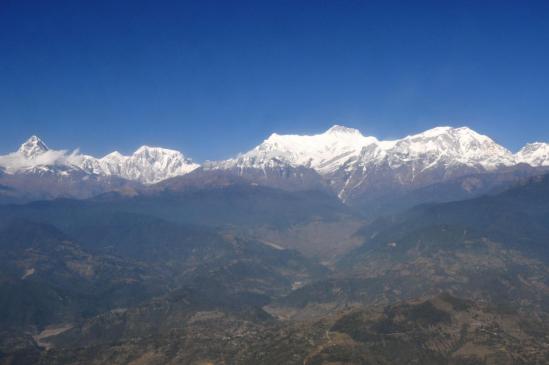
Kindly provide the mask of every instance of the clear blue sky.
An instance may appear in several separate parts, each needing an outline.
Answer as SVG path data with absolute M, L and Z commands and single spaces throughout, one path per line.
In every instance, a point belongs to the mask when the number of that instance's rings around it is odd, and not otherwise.
M 549 2 L 517 1 L 401 1 L 249 1 L 116 1 L 0 0 L 0 153 L 11 151 L 31 134 L 39 134 L 52 148 L 80 148 L 83 152 L 99 155 L 115 149 L 129 153 L 142 144 L 158 145 L 179 149 L 196 160 L 225 158 L 256 145 L 273 132 L 313 133 L 322 131 L 336 122 L 361 129 L 363 133 L 385 138 L 399 137 L 438 125 L 466 125 L 490 136 L 514 151 L 527 141 L 549 140 Z

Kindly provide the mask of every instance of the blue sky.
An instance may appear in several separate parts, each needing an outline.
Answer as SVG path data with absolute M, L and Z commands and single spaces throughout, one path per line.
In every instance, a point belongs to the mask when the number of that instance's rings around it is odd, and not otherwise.
M 177 148 L 198 161 L 225 158 L 256 145 L 272 133 L 317 133 L 336 123 L 358 128 L 365 134 L 386 138 L 399 137 L 439 125 L 466 125 L 515 150 L 528 141 L 549 141 L 549 3 L 528 1 L 401 1 L 186 1 L 61 1 L 1 0 L 0 11 L 0 152 L 12 151 L 31 134 L 39 134 L 52 148 L 80 148 L 83 152 L 100 155 L 115 149 L 128 153 L 145 144 Z

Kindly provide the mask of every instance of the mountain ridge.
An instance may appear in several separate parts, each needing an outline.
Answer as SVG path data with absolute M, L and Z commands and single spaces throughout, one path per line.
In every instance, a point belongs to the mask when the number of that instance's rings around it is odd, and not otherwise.
M 115 177 L 146 185 L 152 185 L 192 173 L 198 176 L 205 174 L 200 172 L 216 171 L 241 177 L 253 183 L 289 190 L 309 190 L 313 189 L 330 190 L 344 202 L 354 202 L 365 196 L 375 197 L 381 193 L 386 194 L 411 190 L 473 174 L 491 173 L 525 164 L 540 169 L 549 167 L 549 143 L 539 142 L 528 144 L 514 154 L 487 136 L 478 133 L 467 127 L 436 127 L 420 133 L 393 140 L 380 140 L 372 136 L 364 136 L 359 130 L 336 124 L 323 133 L 311 135 L 283 135 L 274 133 L 253 149 L 226 160 L 196 163 L 179 151 L 143 145 L 130 155 L 124 155 L 117 151 L 98 158 L 75 151 L 50 149 L 38 136 L 33 135 L 15 152 L 0 156 L 0 169 L 4 176 L 16 175 L 42 176 L 46 174 L 64 178 L 81 179 Z
M 178 151 L 159 147 L 141 146 L 133 153 L 127 156 L 115 151 L 100 158 L 82 154 L 77 150 L 70 152 L 66 150 L 51 150 L 38 136 L 33 135 L 15 152 L 0 157 L 0 164 L 7 172 L 12 174 L 30 172 L 37 168 L 48 169 L 48 167 L 62 167 L 66 170 L 72 170 L 94 175 L 115 176 L 147 184 L 153 184 L 171 177 L 185 174 L 195 169 L 198 165 Z

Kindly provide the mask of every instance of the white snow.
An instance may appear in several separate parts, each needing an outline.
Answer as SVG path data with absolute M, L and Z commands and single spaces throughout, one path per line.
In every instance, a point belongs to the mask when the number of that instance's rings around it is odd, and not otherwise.
M 355 161 L 364 147 L 379 141 L 374 137 L 365 137 L 358 130 L 335 125 L 323 133 L 315 135 L 281 135 L 274 133 L 261 144 L 250 151 L 228 160 L 214 163 L 210 167 L 217 168 L 262 168 L 280 165 L 303 166 L 312 168 L 323 175 L 333 172 L 343 165 Z
M 394 140 L 384 141 L 372 136 L 364 136 L 356 129 L 335 125 L 323 133 L 312 135 L 282 135 L 274 133 L 259 145 L 251 150 L 228 160 L 206 163 L 205 169 L 243 169 L 250 168 L 264 169 L 288 166 L 297 167 L 302 166 L 314 169 L 324 177 L 339 173 L 348 175 L 359 170 L 363 173 L 372 167 L 387 166 L 392 170 L 405 168 L 412 170 L 414 174 L 438 168 L 449 169 L 465 166 L 488 171 L 504 166 L 526 163 L 535 166 L 549 166 L 549 144 L 539 142 L 528 144 L 515 154 L 495 142 L 490 138 L 465 127 L 455 128 L 446 126 L 434 128 L 421 133 Z M 157 147 L 143 146 L 127 156 L 115 151 L 101 158 L 86 155 L 77 150 L 71 152 L 51 149 L 37 136 L 32 136 L 16 151 L 0 157 L 0 170 L 9 174 L 32 171 L 55 171 L 66 174 L 72 169 L 91 174 L 117 176 L 150 184 L 172 177 L 187 174 L 200 166 L 178 151 Z
M 22 144 L 18 151 L 18 153 L 22 155 L 27 158 L 33 158 L 42 154 L 48 151 L 49 149 L 45 143 L 41 139 L 35 135 L 32 135 L 26 142 Z
M 186 174 L 200 166 L 184 156 L 181 152 L 173 150 L 156 147 L 142 146 L 130 156 L 125 156 L 116 151 L 107 155 L 102 158 L 97 160 L 99 167 L 99 171 L 106 175 L 113 175 L 122 177 L 127 179 L 140 181 L 146 183 L 155 183 L 166 179 L 172 177 Z
M 520 150 L 517 152 L 516 156 L 517 162 L 526 163 L 532 166 L 549 166 L 549 143 L 535 142 L 526 145 Z
M 98 159 L 92 156 L 82 154 L 77 150 L 70 152 L 63 150 L 53 150 L 48 148 L 45 143 L 36 136 L 32 136 L 29 140 L 22 144 L 18 151 L 0 156 L 0 166 L 9 174 L 25 172 L 42 172 L 53 171 L 57 167 L 63 167 L 63 171 L 58 171 L 59 174 L 67 174 L 67 170 L 77 170 L 92 174 L 104 175 L 108 176 L 112 175 L 149 184 L 158 182 L 168 178 L 185 174 L 197 168 L 199 165 L 193 162 L 178 151 L 156 147 L 142 146 L 130 156 L 125 156 L 116 151 Z
M 437 127 L 418 134 L 409 136 L 395 141 L 385 141 L 378 144 L 375 149 L 363 154 L 360 162 L 364 165 L 372 163 L 378 164 L 385 161 L 391 166 L 399 167 L 404 164 L 414 162 L 420 165 L 423 169 L 437 166 L 441 164 L 450 165 L 461 165 L 475 167 L 481 167 L 488 170 L 494 169 L 500 166 L 509 166 L 515 164 L 515 159 L 512 153 L 489 138 L 466 127 L 457 128 L 447 127 Z
M 265 168 L 283 164 L 311 167 L 322 175 L 328 175 L 343 167 L 346 171 L 354 169 L 357 165 L 364 166 L 386 162 L 392 167 L 396 168 L 411 162 L 420 162 L 428 168 L 439 164 L 460 164 L 470 166 L 478 166 L 488 170 L 494 169 L 500 166 L 509 166 L 515 164 L 515 158 L 512 153 L 489 138 L 468 128 L 437 127 L 424 132 L 397 140 L 381 141 L 371 136 L 363 136 L 358 130 L 335 125 L 322 134 L 312 135 L 285 135 L 273 134 L 261 144 L 253 149 L 232 159 L 211 163 L 211 168 Z

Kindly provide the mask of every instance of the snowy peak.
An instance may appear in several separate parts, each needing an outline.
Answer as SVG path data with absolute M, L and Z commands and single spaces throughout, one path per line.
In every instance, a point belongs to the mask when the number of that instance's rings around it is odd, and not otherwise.
M 379 191 L 397 188 L 411 189 L 469 174 L 488 172 L 516 164 L 515 156 L 511 152 L 488 137 L 466 127 L 457 128 L 446 126 L 433 128 L 423 132 L 395 140 L 379 140 L 374 137 L 362 135 L 358 130 L 339 125 L 335 125 L 324 132 L 314 135 L 282 135 L 274 133 L 261 144 L 249 151 L 229 160 L 208 164 L 205 168 L 236 170 L 239 173 L 252 175 L 261 170 L 266 177 L 270 171 L 301 167 L 313 169 L 343 201 L 370 191 Z
M 421 140 L 425 141 L 428 140 L 444 139 L 457 141 L 460 143 L 482 143 L 486 142 L 495 143 L 492 139 L 484 135 L 482 135 L 467 127 L 456 127 L 443 126 L 441 127 L 436 127 L 417 134 L 405 137 L 403 140 Z
M 392 169 L 413 163 L 414 167 L 429 168 L 454 165 L 459 166 L 467 166 L 489 170 L 502 166 L 509 166 L 515 164 L 515 158 L 512 153 L 489 138 L 466 127 L 455 128 L 446 126 L 434 128 L 421 133 L 390 141 L 381 141 L 373 137 L 363 135 L 356 129 L 335 125 L 323 133 L 314 135 L 282 135 L 274 133 L 257 147 L 233 159 L 217 163 L 217 168 L 254 168 L 259 169 L 285 165 L 310 167 L 322 175 L 330 175 L 338 171 L 347 173 L 360 166 L 388 164 Z
M 26 158 L 33 158 L 44 153 L 48 151 L 49 149 L 45 143 L 37 136 L 33 135 L 24 143 L 20 147 L 18 151 L 20 154 Z
M 145 159 L 151 162 L 155 162 L 159 160 L 165 159 L 167 156 L 181 159 L 185 159 L 181 152 L 174 150 L 157 147 L 151 147 L 145 145 L 137 149 L 132 155 L 132 157 Z
M 36 171 L 57 170 L 64 165 L 67 159 L 70 155 L 63 151 L 57 151 L 49 149 L 45 143 L 38 137 L 33 135 L 24 143 L 20 147 L 17 151 L 4 155 L 0 155 L 0 168 L 9 174 L 21 172 L 29 172 Z
M 362 136 L 361 132 L 357 129 L 347 127 L 335 124 L 327 130 L 324 134 L 341 134 L 358 135 Z
M 109 154 L 100 159 L 82 154 L 77 150 L 70 152 L 63 150 L 57 150 L 49 149 L 45 143 L 37 136 L 32 136 L 15 152 L 0 157 L 0 169 L 10 174 L 21 173 L 33 173 L 37 171 L 44 172 L 57 173 L 61 171 L 65 174 L 69 171 L 88 174 L 107 176 L 116 176 L 141 182 L 146 184 L 155 183 L 168 178 L 185 174 L 199 167 L 179 151 L 155 147 L 143 146 L 138 149 L 130 156 L 125 156 L 116 151 Z
M 511 166 L 515 164 L 515 158 L 512 153 L 489 138 L 466 127 L 455 128 L 446 126 L 433 128 L 418 134 L 408 136 L 401 139 L 389 141 L 379 141 L 363 148 L 356 164 L 349 170 L 350 174 L 338 174 L 343 178 L 331 185 L 336 187 L 338 195 L 342 200 L 346 201 L 369 191 L 379 191 L 393 189 L 412 189 L 468 174 L 493 171 L 506 166 Z
M 121 154 L 121 153 L 117 151 L 114 151 L 104 156 L 101 160 L 118 161 L 124 160 L 128 157 Z
M 200 165 L 193 163 L 190 159 L 185 157 L 181 152 L 173 150 L 156 147 L 142 146 L 135 151 L 131 156 L 125 156 L 116 151 L 98 160 L 99 166 L 103 174 L 120 176 L 132 180 L 136 180 L 148 184 L 155 183 L 173 177 L 185 174 L 197 168 Z
M 430 160 L 437 159 L 447 163 L 460 164 L 471 166 L 478 166 L 488 169 L 492 169 L 498 166 L 507 166 L 515 164 L 513 154 L 508 150 L 498 144 L 488 137 L 480 134 L 469 128 L 465 127 L 454 128 L 450 127 L 437 127 L 415 135 L 409 136 L 395 142 L 392 148 L 393 155 L 409 160 L 414 159 L 419 160 L 423 159 Z
M 262 169 L 267 167 L 284 166 L 298 167 L 299 166 L 312 168 L 322 175 L 332 172 L 345 165 L 349 164 L 358 157 L 362 148 L 378 140 L 373 137 L 365 137 L 358 130 L 335 125 L 323 133 L 314 135 L 282 135 L 274 133 L 261 144 L 253 149 L 230 160 L 214 163 L 212 168 L 235 168 L 242 169 L 249 168 Z
M 549 166 L 549 143 L 536 142 L 534 143 L 530 143 L 525 145 L 522 149 L 517 152 L 516 157 L 517 162 L 526 163 L 532 166 L 538 167 L 545 166 Z
M 549 165 L 549 144 L 537 142 L 526 145 L 515 155 L 488 137 L 466 127 L 457 128 L 446 126 L 434 128 L 396 140 L 380 140 L 371 136 L 364 136 L 359 130 L 336 124 L 323 132 L 311 135 L 283 134 L 274 133 L 253 149 L 229 160 L 207 163 L 204 169 L 235 170 L 241 174 L 263 172 L 266 179 L 270 168 L 289 175 L 292 169 L 309 169 L 338 193 L 355 190 L 367 185 L 385 184 L 389 181 L 411 186 L 419 181 L 426 183 L 437 181 L 461 174 L 490 171 L 520 163 L 526 163 L 536 167 Z M 156 183 L 165 179 L 186 174 L 196 169 L 198 165 L 178 151 L 158 147 L 142 146 L 129 156 L 116 151 L 99 158 L 82 154 L 78 151 L 52 150 L 37 136 L 31 136 L 17 151 L 0 157 L 0 170 L 7 174 L 28 173 L 35 171 L 75 171 L 79 173 L 107 176 L 116 176 L 148 184 Z

